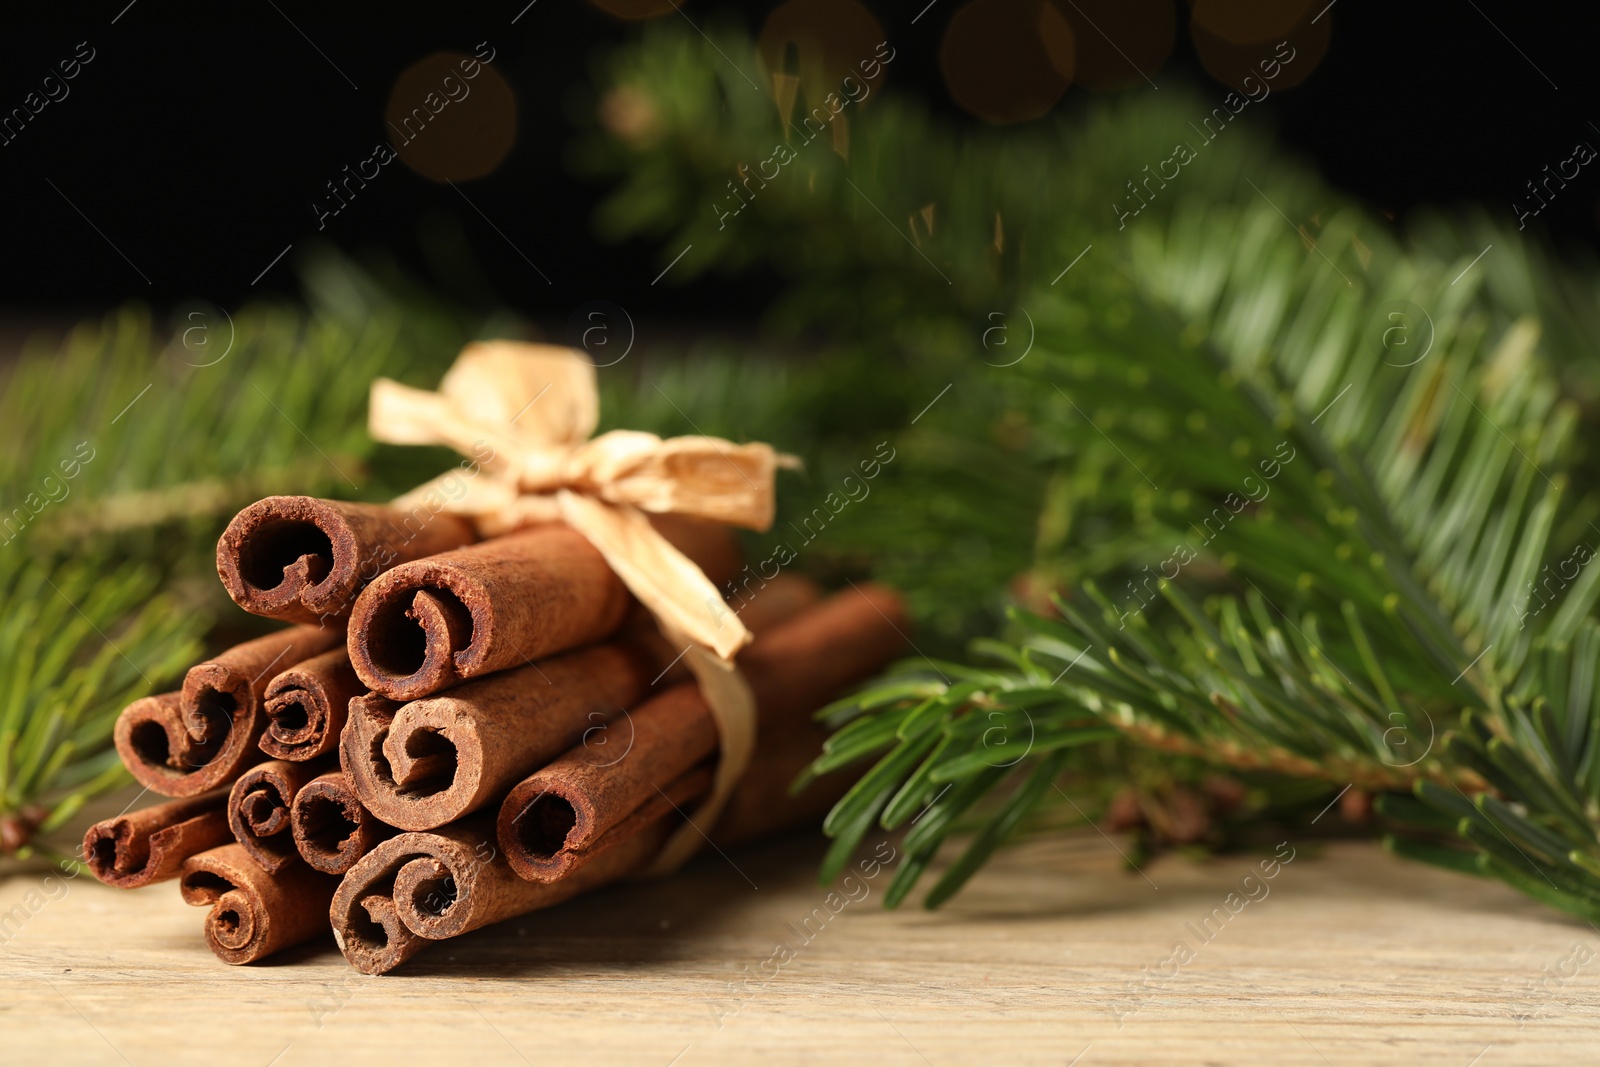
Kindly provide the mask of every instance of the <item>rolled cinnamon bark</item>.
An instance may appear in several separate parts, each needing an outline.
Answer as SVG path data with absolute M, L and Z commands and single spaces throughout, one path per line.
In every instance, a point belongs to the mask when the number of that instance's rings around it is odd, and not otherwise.
M 250 613 L 289 621 L 326 624 L 346 619 L 364 585 L 389 567 L 472 543 L 477 538 L 469 523 L 456 516 L 420 506 L 408 514 L 384 506 L 332 501 L 300 496 L 272 496 L 252 504 L 234 517 L 218 542 L 217 571 L 234 602 Z
M 348 872 L 329 908 L 337 939 L 349 962 L 365 973 L 388 973 L 432 941 L 552 904 L 645 868 L 681 820 L 681 812 L 709 787 L 709 770 L 703 763 L 672 782 L 603 833 L 561 877 L 549 882 L 521 881 L 490 834 L 487 812 L 429 833 L 404 833 L 379 845 Z M 789 626 L 776 628 L 765 656 L 756 656 L 754 688 L 767 699 L 762 711 L 762 733 L 750 774 L 764 776 L 807 762 L 820 750 L 820 738 L 787 729 L 797 721 L 817 734 L 809 713 L 842 686 L 881 667 L 903 644 L 904 613 L 898 597 L 887 590 L 867 585 L 798 615 Z M 736 791 L 733 804 L 760 810 L 730 810 L 718 827 L 731 824 L 749 834 L 791 825 L 810 802 L 786 797 L 791 774 L 762 788 Z M 782 737 L 816 743 L 800 752 L 779 751 Z M 838 651 L 838 662 L 794 660 L 793 655 L 826 656 Z M 559 818 L 547 830 L 553 837 L 563 833 Z
M 331 874 L 343 874 L 381 841 L 397 832 L 395 828 L 381 822 L 361 804 L 344 771 L 332 771 L 311 781 L 295 795 L 291 810 L 291 829 L 299 855 L 315 869 Z
M 177 877 L 185 860 L 196 853 L 208 850 L 231 840 L 226 809 L 227 791 L 219 790 L 198 796 L 174 800 L 104 820 L 90 827 L 84 837 L 82 856 L 94 877 L 107 885 L 129 889 Z
M 249 769 L 235 781 L 227 801 L 227 821 L 234 838 L 265 871 L 276 874 L 300 859 L 291 825 L 291 806 L 300 790 L 331 765 L 331 760 L 323 760 L 313 764 L 271 760 Z
M 781 573 L 769 580 L 751 597 L 741 595 L 738 603 L 730 603 L 729 610 L 736 614 L 753 635 L 760 635 L 795 616 L 821 599 L 821 588 L 811 579 L 802 575 Z
M 113 731 L 117 751 L 127 769 L 142 785 L 164 796 L 192 797 L 230 782 L 258 758 L 258 744 L 265 722 L 263 694 L 276 674 L 339 644 L 343 635 L 335 629 L 304 626 L 289 628 L 237 646 L 188 670 L 181 692 L 146 697 L 124 708 Z
M 341 647 L 304 661 L 274 677 L 265 692 L 265 710 L 268 720 L 258 746 L 268 755 L 280 760 L 305 761 L 335 751 L 347 716 L 349 701 L 366 691 L 351 665 L 347 650 Z
M 798 798 L 789 797 L 788 786 L 818 753 L 828 733 L 811 720 L 811 714 L 850 685 L 868 678 L 905 649 L 905 613 L 899 595 L 881 586 L 864 585 L 836 595 L 757 636 L 737 661 L 757 700 L 758 743 L 751 767 L 732 796 L 716 831 L 736 841 L 795 822 L 837 796 L 826 788 L 809 788 Z M 517 784 L 502 803 L 497 822 L 498 841 L 513 869 L 524 878 L 548 881 L 564 878 L 631 832 L 627 821 L 636 810 L 658 801 L 661 789 L 714 758 L 717 745 L 715 722 L 695 683 L 684 683 L 650 699 L 608 728 L 607 746 L 579 745 Z M 606 749 L 614 742 L 627 748 L 621 758 Z
M 615 836 L 628 836 L 628 819 L 635 811 L 661 799 L 657 792 L 715 754 L 718 738 L 711 714 L 695 683 L 687 682 L 649 700 L 608 727 L 605 746 L 580 744 L 515 785 L 499 806 L 496 837 L 512 868 L 525 879 L 549 882 L 563 878 L 605 851 Z M 709 771 L 701 768 L 701 791 L 709 790 L 711 779 Z
M 325 916 L 339 880 L 302 864 L 291 865 L 274 875 L 263 870 L 240 844 L 229 844 L 192 856 L 184 865 L 179 885 L 185 903 L 212 908 L 205 922 L 206 939 L 214 954 L 231 965 L 253 962 L 278 951 L 313 938 L 327 929 Z
M 401 705 L 374 694 L 352 701 L 340 748 L 340 762 L 362 803 L 382 821 L 405 830 L 420 831 L 448 824 L 487 804 L 499 802 L 514 783 L 579 742 L 586 733 L 603 726 L 643 694 L 662 665 L 636 645 L 615 643 L 595 646 L 471 681 L 437 696 Z
M 580 535 L 564 525 L 549 525 L 399 566 L 376 578 L 358 598 L 350 620 L 349 650 L 356 673 L 373 692 L 397 700 L 418 699 L 461 681 L 534 661 L 606 637 L 619 627 L 631 606 L 631 596 L 597 550 Z
M 862 773 L 862 767 L 847 768 L 813 780 L 799 793 L 790 793 L 792 785 L 820 753 L 831 731 L 815 720 L 813 713 L 907 653 L 911 628 L 904 602 L 896 591 L 874 583 L 863 583 L 841 592 L 749 646 L 738 660 L 753 688 L 760 713 L 758 743 L 751 764 L 738 783 L 710 836 L 719 847 L 730 848 L 768 835 L 800 827 L 814 827 Z
M 349 649 L 357 675 L 374 692 L 396 700 L 418 699 L 461 681 L 529 662 L 610 636 L 626 623 L 653 624 L 600 555 L 582 536 L 559 523 L 532 529 L 400 567 L 376 580 L 359 599 L 350 622 Z M 730 581 L 740 567 L 740 548 L 726 525 L 674 515 L 651 515 L 651 525 L 720 587 Z
M 673 824 L 670 811 L 567 879 L 548 884 L 524 881 L 511 870 L 495 844 L 492 813 L 485 813 L 433 831 L 403 833 L 376 846 L 343 877 L 329 909 L 335 937 L 347 960 L 364 974 L 388 973 L 431 943 L 519 914 L 556 904 L 635 870 L 659 848 Z

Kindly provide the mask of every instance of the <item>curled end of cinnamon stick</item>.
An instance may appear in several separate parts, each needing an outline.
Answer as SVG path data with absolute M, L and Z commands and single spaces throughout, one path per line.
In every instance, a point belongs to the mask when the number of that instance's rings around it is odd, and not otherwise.
M 351 869 L 335 894 L 329 912 L 337 939 L 347 959 L 363 973 L 382 974 L 400 965 L 432 941 L 448 938 L 515 915 L 556 904 L 636 870 L 659 848 L 671 826 L 666 818 L 641 823 L 579 872 L 550 884 L 521 880 L 507 865 L 495 845 L 493 820 L 477 816 L 431 832 L 402 833 L 380 844 Z
M 218 542 L 218 573 L 233 600 L 252 614 L 301 622 L 323 622 L 347 618 L 361 587 L 387 567 L 471 542 L 475 535 L 465 520 L 422 507 L 407 515 L 379 506 L 329 501 L 300 496 L 271 496 L 248 506 L 233 519 Z
M 472 576 L 424 560 L 381 576 L 357 601 L 351 620 L 349 651 L 358 678 L 374 691 L 395 700 L 410 700 L 429 695 L 473 674 L 484 657 L 492 624 L 489 592 Z
M 225 809 L 226 793 L 220 790 L 199 796 L 172 801 L 102 821 L 91 826 L 85 834 L 81 856 L 91 872 L 99 881 L 117 888 L 133 888 L 176 877 L 187 858 L 226 842 L 230 837 Z
M 247 964 L 324 932 L 323 915 L 337 885 L 337 880 L 303 865 L 293 865 L 274 875 L 264 871 L 241 845 L 231 843 L 196 855 L 184 863 L 179 886 L 185 903 L 211 908 L 204 925 L 207 943 L 218 958 L 230 964 Z
M 266 690 L 264 704 L 267 721 L 258 746 L 273 758 L 295 762 L 307 761 L 335 750 L 346 718 L 349 701 L 364 691 L 350 664 L 347 652 L 341 647 L 277 674 Z
M 519 877 L 532 882 L 551 883 L 569 879 L 619 845 L 629 844 L 653 826 L 676 823 L 712 789 L 712 771 L 709 763 L 693 768 L 665 786 L 655 786 L 627 813 L 598 808 L 605 799 L 597 795 L 589 778 L 568 776 L 560 770 L 563 760 L 518 784 L 504 801 L 497 816 L 497 839 L 509 865 Z
M 373 691 L 396 700 L 415 700 L 458 682 L 587 645 L 615 632 L 636 601 L 596 548 L 566 525 L 549 524 L 398 566 L 374 579 L 358 598 L 350 617 L 349 652 L 358 677 Z
M 323 768 L 273 759 L 248 770 L 235 781 L 227 801 L 227 820 L 234 838 L 265 871 L 275 874 L 299 860 L 299 856 L 291 826 L 291 806 L 298 793 Z
M 384 892 L 373 892 L 362 895 L 343 906 L 337 894 L 330 915 L 336 941 L 346 958 L 356 970 L 369 975 L 385 974 L 399 966 L 429 943 L 410 931 L 400 919 L 391 896 Z
M 497 822 L 497 836 L 512 867 L 520 877 L 534 881 L 550 881 L 559 878 L 572 867 L 576 853 L 591 838 L 594 817 L 582 788 L 571 788 L 566 782 L 528 779 L 514 788 L 501 806 Z
M 331 874 L 343 874 L 393 830 L 374 816 L 361 804 L 343 772 L 335 771 L 313 780 L 296 794 L 291 811 L 291 827 L 296 846 L 302 858 L 315 869 Z
M 404 833 L 378 846 L 349 871 L 331 900 L 330 915 L 335 937 L 346 958 L 357 970 L 367 974 L 386 974 L 416 954 L 432 940 L 452 935 L 438 931 L 445 928 L 457 933 L 465 925 L 467 908 L 457 902 L 471 894 L 480 859 L 494 855 L 455 838 L 463 836 L 460 826 L 449 836 L 432 833 Z M 425 934 L 418 926 L 432 930 Z
M 335 894 L 329 910 L 335 936 L 347 959 L 362 973 L 381 974 L 394 969 L 434 941 L 449 938 L 494 921 L 564 900 L 601 878 L 540 886 L 517 879 L 496 853 L 489 821 L 475 818 L 430 833 L 403 833 L 379 845 L 348 873 Z M 612 878 L 628 863 L 637 862 L 634 854 L 618 851 L 617 871 L 594 872 Z M 639 839 L 638 846 L 649 846 L 651 839 Z
M 114 742 L 126 768 L 144 786 L 164 796 L 192 797 L 231 782 L 258 757 L 257 745 L 264 725 L 263 694 L 275 674 L 340 645 L 343 636 L 337 629 L 303 626 L 288 628 L 236 646 L 188 670 L 181 692 L 157 695 L 134 702 L 121 713 L 114 730 Z
M 527 666 L 475 679 L 439 695 L 402 704 L 374 694 L 352 700 L 340 747 L 340 762 L 361 802 L 382 821 L 406 831 L 421 831 L 444 826 L 503 798 L 506 792 L 532 768 L 539 767 L 598 730 L 645 691 L 659 666 L 646 651 L 630 644 L 613 643 L 593 646 Z
M 318 611 L 336 607 L 342 591 L 353 599 L 359 552 L 355 533 L 335 506 L 309 497 L 273 496 L 254 503 L 235 516 L 218 542 L 217 567 L 229 595 L 245 610 L 258 615 L 309 622 L 316 619 Z
M 237 689 L 203 671 L 196 677 L 191 698 L 187 680 L 185 693 L 161 694 L 136 701 L 121 712 L 114 730 L 114 742 L 123 763 L 136 780 L 158 794 L 174 797 L 193 797 L 216 788 L 234 778 L 254 747 L 257 731 L 241 727 L 240 696 Z
M 415 702 L 398 707 L 381 697 L 371 696 L 352 702 L 350 713 L 363 719 L 346 732 L 347 753 L 342 761 L 352 774 L 352 784 L 366 808 L 382 821 L 405 830 L 420 831 L 445 825 L 478 806 L 484 754 L 476 722 L 459 707 L 460 701 L 447 697 Z

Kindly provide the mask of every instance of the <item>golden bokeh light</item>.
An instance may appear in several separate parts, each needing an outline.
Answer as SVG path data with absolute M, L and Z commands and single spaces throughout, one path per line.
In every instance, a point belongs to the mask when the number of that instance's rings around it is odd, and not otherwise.
M 1070 0 L 1054 0 L 1058 11 L 1075 30 L 1076 53 L 1070 66 L 1062 67 L 1048 37 L 1044 42 L 1053 64 L 1075 84 L 1097 91 L 1117 90 L 1150 84 L 1171 53 L 1175 42 L 1177 23 L 1175 0 Z
M 483 177 L 496 169 L 514 146 L 517 134 L 517 106 L 513 91 L 493 65 L 462 53 L 442 52 L 427 56 L 401 73 L 394 83 L 385 110 L 387 136 L 401 161 L 418 173 L 436 182 L 459 182 Z
M 1000 124 L 1028 121 L 1048 113 L 1072 81 L 1077 45 L 1073 28 L 1052 4 L 1043 0 L 975 0 L 954 12 L 946 29 L 938 60 L 951 98 L 966 111 L 989 122 Z
M 1281 31 L 1252 42 L 1240 42 L 1221 36 L 1199 21 L 1199 13 L 1206 0 L 1199 1 L 1191 28 L 1196 50 L 1206 71 L 1219 81 L 1254 97 L 1300 84 L 1311 74 L 1327 52 L 1331 36 L 1332 12 L 1325 9 L 1319 14 L 1307 6 L 1300 20 Z M 1237 34 L 1241 20 L 1229 30 Z
M 1194 0 L 1192 14 L 1193 25 L 1206 29 L 1215 38 L 1225 42 L 1244 45 L 1283 40 L 1306 18 L 1314 13 L 1310 10 L 1311 0 Z

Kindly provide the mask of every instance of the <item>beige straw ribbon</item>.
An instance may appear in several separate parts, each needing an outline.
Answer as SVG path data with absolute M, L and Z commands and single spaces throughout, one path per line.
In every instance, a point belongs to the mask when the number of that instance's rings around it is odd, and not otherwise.
M 702 571 L 655 530 L 644 513 L 674 513 L 764 531 L 773 523 L 775 471 L 799 463 L 762 443 L 738 444 L 705 435 L 663 439 L 653 434 L 620 430 L 593 437 L 600 417 L 595 368 L 580 352 L 563 347 L 501 340 L 468 344 L 433 393 L 379 378 L 371 387 L 368 428 L 375 440 L 393 444 L 444 445 L 480 461 L 482 474 L 465 482 L 452 470 L 396 500 L 401 510 L 423 501 L 472 520 L 482 535 L 492 536 L 538 522 L 563 521 L 589 540 L 675 644 L 681 645 L 716 721 L 722 754 L 709 798 L 664 848 L 654 870 L 673 870 L 694 852 L 701 828 L 708 831 L 749 762 L 755 743 L 755 701 L 731 660 L 751 635 Z

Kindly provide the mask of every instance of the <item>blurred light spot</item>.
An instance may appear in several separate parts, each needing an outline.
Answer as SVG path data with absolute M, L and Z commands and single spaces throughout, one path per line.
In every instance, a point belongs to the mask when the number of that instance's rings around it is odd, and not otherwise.
M 1040 117 L 1050 110 L 1071 83 L 1076 51 L 1074 30 L 1055 7 L 1044 0 L 974 0 L 951 15 L 940 51 L 940 66 L 952 99 L 967 112 L 992 123 L 1014 123 Z
M 599 102 L 598 115 L 603 126 L 616 137 L 636 149 L 648 148 L 658 140 L 662 127 L 659 112 L 653 101 L 646 93 L 632 85 L 620 85 L 607 91 Z
M 1304 81 L 1321 61 L 1328 49 L 1334 12 L 1326 11 L 1318 18 L 1317 11 L 1307 6 L 1298 21 L 1279 33 L 1269 32 L 1258 41 L 1240 42 L 1224 38 L 1199 21 L 1200 9 L 1208 0 L 1199 0 L 1190 27 L 1197 52 L 1205 69 L 1217 80 L 1259 99 L 1264 87 L 1267 93 L 1292 87 Z
M 514 92 L 492 65 L 459 53 L 441 52 L 426 57 L 401 73 L 393 86 L 385 110 L 388 136 L 400 159 L 416 172 L 436 182 L 463 181 L 483 177 L 496 169 L 516 142 L 517 110 Z
M 1250 44 L 1283 40 L 1302 20 L 1313 14 L 1310 10 L 1311 0 L 1195 0 L 1192 13 L 1193 24 L 1210 32 L 1216 39 L 1235 44 Z
M 676 5 L 670 0 L 589 0 L 594 6 L 615 17 L 627 20 L 640 20 L 653 18 L 672 12 Z
M 1072 82 L 1093 90 L 1116 90 L 1149 84 L 1171 54 L 1176 34 L 1177 20 L 1173 0 L 1053 0 L 1056 9 L 1073 28 L 1077 54 L 1063 66 L 1048 36 L 1044 42 L 1053 66 Z

